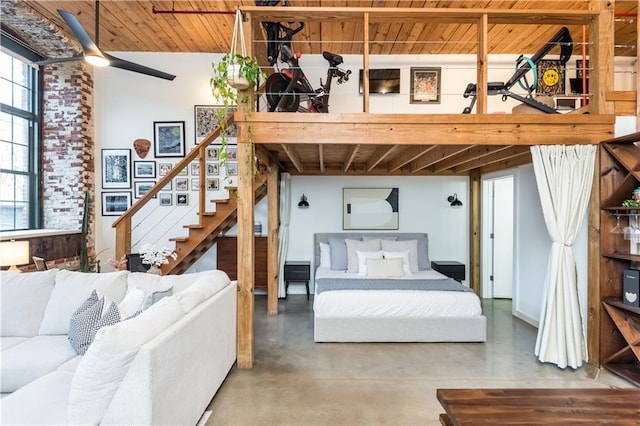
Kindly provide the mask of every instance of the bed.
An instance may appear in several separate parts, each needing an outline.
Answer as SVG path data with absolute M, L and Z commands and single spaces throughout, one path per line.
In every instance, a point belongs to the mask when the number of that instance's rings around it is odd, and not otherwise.
M 486 342 L 486 318 L 482 314 L 480 300 L 473 291 L 432 269 L 428 257 L 428 235 L 423 233 L 319 233 L 314 235 L 315 292 L 314 299 L 314 342 Z M 382 247 L 378 251 L 383 254 L 376 254 L 376 239 Z

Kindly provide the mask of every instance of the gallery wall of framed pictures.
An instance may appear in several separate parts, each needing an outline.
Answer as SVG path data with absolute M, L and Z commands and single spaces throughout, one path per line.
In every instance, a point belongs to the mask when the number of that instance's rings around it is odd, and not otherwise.
M 181 158 L 185 157 L 189 145 L 195 147 L 211 132 L 218 126 L 220 112 L 226 107 L 219 105 L 194 105 L 194 140 L 188 144 L 186 125 L 185 121 L 154 121 L 150 127 L 153 136 L 143 135 L 134 141 L 132 148 L 102 149 L 102 216 L 119 216 L 129 208 L 135 200 L 143 197 L 158 181 L 172 171 Z M 189 206 L 191 192 L 199 192 L 201 172 L 203 176 L 203 184 L 206 191 L 211 192 L 221 190 L 221 181 L 227 176 L 237 176 L 237 151 L 236 142 L 237 130 L 235 125 L 227 129 L 228 145 L 224 158 L 221 158 L 221 144 L 213 144 L 206 148 L 205 169 L 201 171 L 198 157 L 185 167 L 154 196 L 159 206 Z M 145 146 L 140 146 L 142 142 L 146 142 Z M 143 137 L 151 139 L 152 143 Z

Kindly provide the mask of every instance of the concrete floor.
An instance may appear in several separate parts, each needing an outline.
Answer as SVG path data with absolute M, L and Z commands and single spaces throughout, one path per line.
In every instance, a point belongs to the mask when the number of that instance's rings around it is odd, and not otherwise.
M 537 329 L 511 316 L 511 303 L 507 300 L 483 300 L 483 309 L 488 321 L 488 343 L 314 343 L 312 301 L 307 301 L 305 295 L 289 295 L 288 299 L 279 301 L 280 315 L 266 316 L 266 296 L 256 296 L 255 336 L 255 367 L 249 371 L 233 368 L 208 408 L 213 412 L 205 424 L 212 425 L 438 425 L 438 415 L 443 411 L 436 397 L 436 388 L 501 387 L 631 387 L 629 383 L 603 370 L 596 380 L 589 378 L 583 368 L 562 370 L 552 365 L 539 363 L 533 353 Z

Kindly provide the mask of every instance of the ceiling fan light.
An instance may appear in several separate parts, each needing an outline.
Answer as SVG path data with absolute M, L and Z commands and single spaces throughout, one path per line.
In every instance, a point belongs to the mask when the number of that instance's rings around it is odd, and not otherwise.
M 92 52 L 86 52 L 84 56 L 85 60 L 92 65 L 100 67 L 105 67 L 110 65 L 110 64 L 109 60 L 104 57 L 100 51 L 96 51 Z

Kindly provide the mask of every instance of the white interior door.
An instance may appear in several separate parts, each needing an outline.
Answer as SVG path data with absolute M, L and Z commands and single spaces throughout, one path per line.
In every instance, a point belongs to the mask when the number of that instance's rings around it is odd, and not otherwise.
M 514 249 L 514 209 L 513 176 L 506 176 L 506 177 L 495 179 L 493 183 L 494 194 L 493 217 L 493 298 L 504 298 L 511 299 L 513 294 L 513 265 L 514 259 L 513 255 Z
M 482 289 L 481 293 L 483 298 L 512 298 L 513 293 L 514 231 L 514 209 L 513 176 L 509 175 L 501 177 L 484 180 L 482 190 L 482 266 L 481 271 Z

